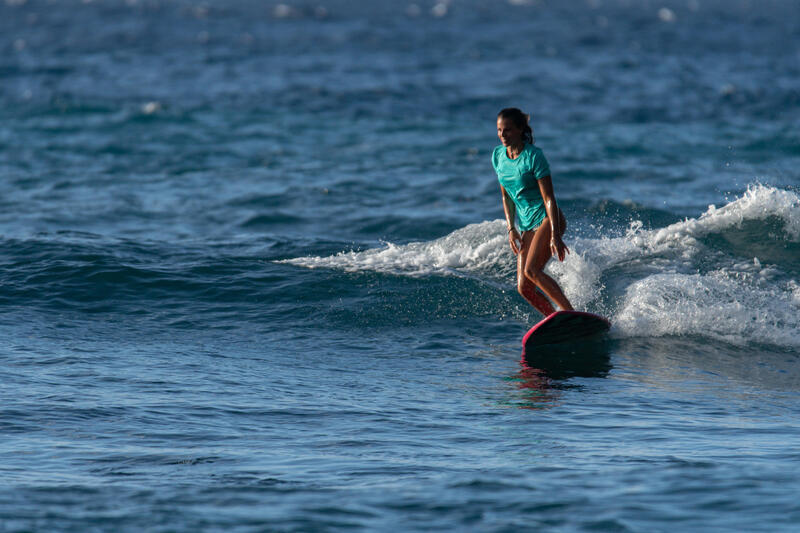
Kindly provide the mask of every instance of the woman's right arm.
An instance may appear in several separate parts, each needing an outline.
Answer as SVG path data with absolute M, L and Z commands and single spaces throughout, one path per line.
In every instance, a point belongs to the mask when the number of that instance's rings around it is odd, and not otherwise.
M 515 204 L 503 187 L 501 186 L 502 199 L 509 239 L 512 251 L 516 255 L 518 254 L 520 249 L 521 237 L 516 228 L 514 223 L 516 211 Z

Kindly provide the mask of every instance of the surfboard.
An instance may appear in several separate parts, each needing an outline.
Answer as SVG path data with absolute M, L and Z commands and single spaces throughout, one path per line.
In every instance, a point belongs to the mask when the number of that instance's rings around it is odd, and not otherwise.
M 523 338 L 522 342 L 524 351 L 531 350 L 541 346 L 581 340 L 609 331 L 610 325 L 609 321 L 598 315 L 586 312 L 576 311 L 559 311 L 546 317 L 530 329 Z

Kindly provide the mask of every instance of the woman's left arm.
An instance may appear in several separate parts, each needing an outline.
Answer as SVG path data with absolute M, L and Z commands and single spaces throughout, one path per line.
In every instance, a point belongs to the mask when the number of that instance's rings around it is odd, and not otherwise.
M 563 261 L 569 250 L 562 240 L 561 215 L 554 194 L 551 176 L 547 175 L 537 181 L 551 227 L 551 234 L 550 247 L 552 255 L 558 258 L 559 261 Z

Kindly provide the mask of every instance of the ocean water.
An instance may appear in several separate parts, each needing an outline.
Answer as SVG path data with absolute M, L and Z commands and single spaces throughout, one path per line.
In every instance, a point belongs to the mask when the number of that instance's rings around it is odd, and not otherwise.
M 800 53 L 800 6 L 792 0 L 385 1 L 4 0 L 0 10 L 0 532 L 393 531 L 800 531 Z M 613 325 L 607 338 L 521 359 L 521 337 L 540 317 L 514 291 L 514 259 L 507 243 L 498 186 L 490 164 L 497 110 L 513 104 L 533 114 L 535 135 L 551 164 L 556 195 L 569 221 L 567 260 L 547 266 L 577 308 L 606 315 Z

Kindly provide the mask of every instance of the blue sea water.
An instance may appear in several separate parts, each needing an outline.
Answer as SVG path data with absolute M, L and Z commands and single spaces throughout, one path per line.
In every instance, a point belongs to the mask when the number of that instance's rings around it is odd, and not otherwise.
M 794 0 L 386 1 L 5 0 L 0 11 L 0 531 L 63 531 L 798 531 L 800 524 L 800 9 Z M 547 265 L 576 307 L 608 316 L 614 326 L 606 339 L 521 360 L 521 336 L 540 318 L 514 291 L 514 260 L 507 243 L 498 186 L 490 164 L 497 110 L 514 104 L 533 114 L 536 138 L 549 158 L 557 197 L 569 221 L 567 261 Z

